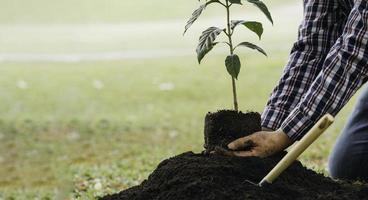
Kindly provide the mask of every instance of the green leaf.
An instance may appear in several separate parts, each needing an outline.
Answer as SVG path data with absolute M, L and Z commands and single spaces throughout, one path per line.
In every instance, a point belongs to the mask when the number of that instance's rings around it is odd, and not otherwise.
M 188 21 L 185 27 L 185 29 L 183 35 L 187 32 L 187 31 L 192 25 L 199 17 L 202 13 L 205 8 L 206 8 L 206 4 L 204 4 L 202 5 L 192 13 L 192 16 Z
M 252 49 L 256 50 L 263 54 L 263 55 L 267 56 L 267 53 L 260 47 L 256 45 L 249 42 L 243 42 L 239 44 L 234 48 L 234 49 L 240 46 L 244 46 L 249 48 Z
M 246 22 L 243 20 L 232 20 L 231 23 L 231 29 L 233 29 L 240 24 Z
M 233 54 L 226 57 L 225 64 L 228 72 L 233 78 L 237 79 L 240 72 L 241 65 L 239 57 L 235 54 Z
M 230 3 L 237 4 L 242 4 L 241 1 L 242 0 L 229 0 Z
M 258 36 L 260 40 L 264 30 L 262 23 L 254 21 L 248 21 L 238 20 L 234 20 L 232 21 L 231 22 L 231 28 L 233 29 L 240 24 L 244 25 L 247 28 L 258 35 Z
M 242 23 L 242 24 L 250 30 L 257 34 L 259 38 L 260 40 L 263 33 L 263 25 L 261 23 L 253 21 L 249 21 Z
M 185 29 L 183 35 L 187 32 L 187 31 L 200 16 L 207 6 L 213 3 L 220 3 L 220 1 L 218 0 L 211 0 L 202 5 L 197 9 L 193 12 L 191 17 L 188 21 L 185 27 Z
M 253 4 L 257 7 L 265 14 L 269 21 L 273 24 L 273 20 L 271 14 L 268 9 L 267 7 L 262 1 L 258 0 L 247 0 L 248 2 Z
M 201 61 L 208 52 L 210 52 L 217 43 L 214 42 L 219 34 L 224 30 L 216 27 L 210 27 L 203 32 L 199 39 L 199 43 L 196 50 L 197 54 L 198 62 L 201 63 Z

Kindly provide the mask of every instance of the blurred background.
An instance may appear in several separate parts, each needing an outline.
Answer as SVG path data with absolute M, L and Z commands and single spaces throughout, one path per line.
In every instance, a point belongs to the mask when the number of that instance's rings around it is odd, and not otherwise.
M 206 112 L 232 108 L 231 80 L 224 66 L 224 61 L 228 48 L 218 45 L 205 59 L 200 67 L 196 60 L 195 49 L 200 33 L 209 26 L 225 26 L 224 9 L 215 5 L 209 7 L 183 38 L 184 27 L 193 10 L 201 5 L 196 1 L 181 0 L 139 1 L 117 0 L 62 0 L 0 0 L 0 199 L 90 199 L 127 188 L 139 183 L 148 176 L 161 160 L 186 151 L 201 152 L 203 143 L 203 123 Z M 233 9 L 232 19 L 259 20 L 264 23 L 265 32 L 261 41 L 255 35 L 239 27 L 235 37 L 236 42 L 250 41 L 262 46 L 269 54 L 268 58 L 245 48 L 238 52 L 243 64 L 238 83 L 239 102 L 241 111 L 262 111 L 270 92 L 278 81 L 297 33 L 297 29 L 303 14 L 302 1 L 284 0 L 274 1 L 266 0 L 275 22 L 273 27 L 253 5 Z M 326 174 L 326 159 L 352 107 L 353 99 L 340 114 L 332 128 L 300 158 L 305 165 Z

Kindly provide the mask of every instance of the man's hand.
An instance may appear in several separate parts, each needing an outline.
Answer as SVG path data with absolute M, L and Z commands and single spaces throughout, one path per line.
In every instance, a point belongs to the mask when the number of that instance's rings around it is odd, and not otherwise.
M 261 131 L 245 137 L 237 139 L 228 145 L 228 148 L 235 151 L 231 153 L 236 156 L 247 157 L 253 156 L 260 157 L 267 157 L 279 152 L 285 149 L 293 143 L 286 134 L 281 130 L 276 131 Z

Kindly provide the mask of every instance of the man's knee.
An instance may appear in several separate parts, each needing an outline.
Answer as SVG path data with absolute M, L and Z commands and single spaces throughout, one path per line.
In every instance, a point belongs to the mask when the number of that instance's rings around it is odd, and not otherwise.
M 341 164 L 334 155 L 330 156 L 328 163 L 328 170 L 331 177 L 335 179 L 341 179 L 341 178 L 343 174 L 341 170 L 340 169 L 340 164 Z
M 346 170 L 341 170 L 345 168 L 345 169 L 349 167 L 345 167 L 343 162 L 340 162 L 333 157 L 329 159 L 328 165 L 328 169 L 330 176 L 334 179 L 346 179 L 347 176 L 349 176 Z
M 368 179 L 368 171 L 366 170 L 368 166 L 368 162 L 367 159 L 360 157 L 362 156 L 352 155 L 348 155 L 344 154 L 346 155 L 332 155 L 329 160 L 328 167 L 329 173 L 331 177 L 335 179 L 346 180 L 362 180 L 367 181 Z

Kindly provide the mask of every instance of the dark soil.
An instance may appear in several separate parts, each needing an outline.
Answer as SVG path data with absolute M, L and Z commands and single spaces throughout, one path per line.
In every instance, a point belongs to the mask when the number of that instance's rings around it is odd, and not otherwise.
M 252 112 L 246 113 L 239 112 L 227 110 L 223 110 L 215 113 L 208 113 L 205 118 L 204 137 L 205 144 L 204 145 L 206 152 L 210 152 L 214 150 L 218 146 L 224 148 L 231 142 L 241 137 L 257 132 L 261 130 L 261 117 L 259 113 Z
M 300 162 L 296 161 L 271 185 L 262 188 L 251 184 L 244 180 L 249 180 L 255 182 L 259 182 L 277 163 L 284 155 L 284 153 L 263 159 L 254 157 L 246 158 L 232 157 L 207 153 L 218 147 L 226 148 L 227 143 L 233 140 L 260 130 L 260 115 L 257 113 L 249 113 L 245 114 L 232 111 L 218 111 L 220 112 L 207 114 L 205 125 L 205 145 L 206 151 L 201 154 L 195 154 L 191 152 L 184 153 L 175 157 L 163 161 L 159 165 L 149 177 L 139 185 L 116 194 L 106 196 L 100 199 L 107 200 L 243 200 L 252 199 L 261 200 L 265 199 L 270 200 L 291 200 L 298 199 L 307 200 L 318 199 L 322 200 L 333 199 L 339 200 L 344 199 L 349 200 L 368 199 L 368 187 L 363 185 L 354 185 L 343 182 L 336 182 L 331 179 L 303 167 Z
M 278 155 L 267 159 L 230 157 L 218 155 L 212 155 L 196 154 L 188 152 L 167 160 L 163 161 L 151 175 L 142 184 L 116 194 L 102 198 L 105 200 L 243 200 L 252 199 L 263 200 L 288 199 L 292 200 L 297 199 L 309 200 L 319 199 L 321 200 L 334 199 L 338 200 L 343 199 L 349 200 L 368 199 L 368 187 L 358 186 L 353 187 L 352 185 L 338 183 L 303 167 L 300 162 L 296 162 L 280 176 L 276 182 L 266 187 L 261 188 L 244 181 L 247 179 L 257 182 L 263 178 L 280 159 L 283 155 Z

